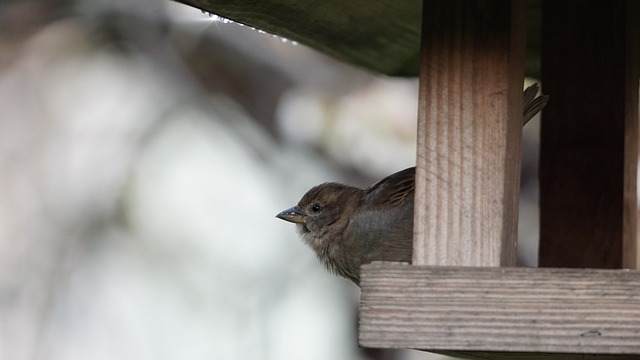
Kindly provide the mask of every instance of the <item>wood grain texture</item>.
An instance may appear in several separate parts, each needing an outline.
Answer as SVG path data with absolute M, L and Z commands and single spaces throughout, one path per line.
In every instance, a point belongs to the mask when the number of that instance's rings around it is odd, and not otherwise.
M 543 2 L 542 80 L 544 92 L 550 96 L 550 100 L 542 116 L 540 168 L 540 219 L 541 231 L 539 265 L 551 267 L 635 268 L 637 260 L 637 198 L 636 179 L 638 155 L 638 67 L 640 63 L 638 56 L 638 10 L 639 2 L 634 0 L 622 1 L 575 0 L 559 1 L 549 0 Z
M 418 125 L 418 150 L 417 157 L 413 263 L 431 265 L 498 266 L 515 264 L 515 245 L 517 230 L 523 83 L 525 5 L 523 1 L 496 0 L 425 1 L 424 6 Z
M 409 348 L 462 352 L 475 358 L 482 358 L 482 352 L 519 352 L 524 359 L 529 352 L 548 353 L 599 354 L 640 355 L 640 272 L 628 270 L 501 268 L 432 267 L 379 262 L 363 266 L 361 286 L 360 323 L 359 341 L 362 346 Z
M 625 116 L 624 160 L 623 239 L 623 255 L 622 264 L 624 268 L 640 269 L 640 260 L 638 242 L 638 205 L 637 182 L 639 142 L 639 124 L 640 120 L 639 107 L 640 61 L 640 1 L 626 1 L 626 34 L 625 55 L 626 59 L 625 66 Z

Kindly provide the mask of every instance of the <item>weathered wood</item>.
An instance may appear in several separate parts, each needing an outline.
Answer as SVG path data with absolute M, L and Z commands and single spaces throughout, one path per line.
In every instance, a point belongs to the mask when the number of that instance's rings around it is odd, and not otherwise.
M 423 9 L 422 58 L 420 81 L 416 183 L 416 205 L 414 227 L 414 264 L 484 266 L 515 265 L 515 245 L 517 230 L 523 83 L 525 5 L 523 1 L 497 0 L 455 0 L 451 1 L 424 1 Z
M 460 351 L 456 352 L 448 351 L 437 351 L 435 353 L 461 359 L 484 360 L 586 360 L 630 360 L 639 358 L 635 355 L 596 354 L 577 354 L 555 353 L 534 353 L 504 352 L 470 352 Z
M 501 268 L 433 267 L 388 263 L 373 263 L 363 267 L 361 286 L 360 324 L 359 341 L 362 346 L 376 347 L 415 348 L 434 350 L 455 351 L 456 355 L 496 358 L 477 351 L 508 352 L 520 352 L 519 357 L 541 358 L 541 354 L 521 354 L 530 352 L 588 354 L 588 358 L 596 354 L 640 355 L 640 272 L 628 270 Z
M 640 18 L 639 2 L 634 0 L 620 1 L 579 0 L 567 1 L 544 0 L 543 5 L 542 58 L 542 85 L 551 99 L 543 114 L 541 130 L 540 185 L 540 216 L 541 232 L 539 266 L 559 267 L 636 268 L 637 221 L 636 178 L 638 154 L 638 69 L 640 62 L 638 55 Z
M 625 71 L 625 104 L 624 115 L 625 119 L 624 158 L 623 241 L 622 247 L 623 253 L 622 264 L 624 268 L 640 269 L 640 259 L 638 243 L 638 206 L 637 181 L 639 142 L 639 123 L 640 119 L 639 108 L 640 58 L 640 3 L 636 1 L 627 1 L 626 16 L 626 39 L 625 50 L 626 54 Z

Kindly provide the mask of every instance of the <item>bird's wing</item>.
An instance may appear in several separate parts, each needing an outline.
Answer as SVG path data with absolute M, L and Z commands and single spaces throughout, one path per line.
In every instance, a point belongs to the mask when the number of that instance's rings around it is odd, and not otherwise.
M 411 167 L 390 175 L 374 184 L 365 190 L 364 199 L 364 204 L 368 207 L 385 207 L 390 208 L 403 205 L 409 201 L 413 201 L 413 196 L 415 185 L 415 167 Z
M 403 205 L 412 200 L 415 187 L 415 167 L 411 167 L 390 175 L 374 184 L 365 190 L 364 203 L 367 207 L 384 207 L 391 208 Z M 544 95 L 536 96 L 539 90 L 539 85 L 536 83 L 524 90 L 523 97 L 523 125 L 527 123 L 530 119 L 544 108 L 548 100 L 548 96 Z

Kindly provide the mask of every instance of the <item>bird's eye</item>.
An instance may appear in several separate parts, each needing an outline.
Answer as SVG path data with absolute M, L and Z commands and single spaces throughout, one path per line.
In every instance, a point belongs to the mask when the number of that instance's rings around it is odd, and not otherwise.
M 316 203 L 312 205 L 311 210 L 316 213 L 321 211 L 322 208 L 321 205 Z

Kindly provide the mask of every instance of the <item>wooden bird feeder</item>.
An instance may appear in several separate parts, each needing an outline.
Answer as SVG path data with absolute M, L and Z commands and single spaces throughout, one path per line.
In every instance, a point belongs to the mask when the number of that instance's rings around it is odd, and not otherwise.
M 640 358 L 640 278 L 637 243 L 638 92 L 640 68 L 640 2 L 631 0 L 607 1 L 542 1 L 541 69 L 543 89 L 551 98 L 542 116 L 540 171 L 540 269 L 515 267 L 519 192 L 522 100 L 525 53 L 525 1 L 495 0 L 428 1 L 423 2 L 423 15 L 413 264 L 378 263 L 362 266 L 359 344 L 368 347 L 414 348 L 473 358 Z
M 362 267 L 359 342 L 366 347 L 424 349 L 456 356 L 484 359 L 497 358 L 640 358 L 640 281 L 637 226 L 638 94 L 640 67 L 640 0 L 542 0 L 541 77 L 544 93 L 551 97 L 542 115 L 540 169 L 540 230 L 539 268 L 515 268 L 520 170 L 520 154 L 527 9 L 525 0 L 423 0 L 413 264 L 373 263 Z M 298 1 L 276 0 L 268 1 L 178 0 L 309 45 L 372 69 L 407 75 L 413 61 L 411 46 L 417 39 L 419 1 L 409 0 L 395 2 L 331 1 L 311 5 Z

